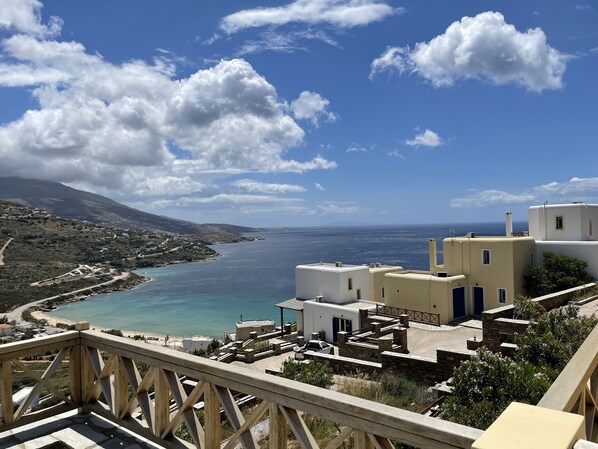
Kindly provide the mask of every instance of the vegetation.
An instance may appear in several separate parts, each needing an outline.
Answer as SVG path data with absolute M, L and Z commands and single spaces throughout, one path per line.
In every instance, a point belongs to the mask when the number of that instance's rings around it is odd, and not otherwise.
M 105 330 L 102 330 L 101 332 L 116 336 L 123 337 L 123 334 L 121 330 L 117 329 L 109 329 Z
M 0 201 L 0 248 L 11 239 L 3 254 L 4 265 L 0 271 L 0 312 L 7 311 L 16 306 L 39 299 L 66 294 L 71 291 L 96 285 L 111 279 L 110 269 L 129 270 L 142 266 L 154 266 L 181 261 L 202 260 L 217 254 L 197 237 L 168 235 L 152 232 L 125 231 L 115 228 L 97 226 L 91 223 L 57 218 L 37 209 Z M 61 276 L 76 269 L 81 265 L 94 266 L 94 272 L 76 275 Z M 141 278 L 134 276 L 108 288 L 121 288 L 139 283 Z M 38 285 L 33 283 L 46 280 Z
M 587 272 L 587 262 L 572 257 L 559 255 L 546 251 L 543 255 L 543 264 L 531 267 L 529 274 L 524 277 L 524 287 L 529 295 L 533 297 L 542 296 L 585 284 L 591 282 L 592 278 Z
M 514 308 L 513 313 L 513 318 L 523 320 L 535 320 L 541 316 L 545 311 L 544 307 L 530 298 L 526 296 L 521 295 L 517 295 L 514 300 L 513 304 Z
M 370 379 L 368 376 L 346 377 L 341 378 L 337 383 L 337 390 L 343 393 L 395 407 L 420 412 L 428 407 L 434 400 L 433 394 L 429 391 L 429 386 L 391 371 L 387 371 L 376 377 Z
M 283 364 L 281 372 L 282 377 L 298 381 L 323 388 L 328 388 L 332 383 L 333 372 L 327 363 L 320 361 L 313 360 L 300 362 L 292 359 L 287 359 Z
M 455 371 L 453 377 L 453 395 L 446 400 L 442 408 L 442 418 L 485 430 L 512 401 L 534 404 L 538 402 L 566 364 L 598 323 L 598 317 L 578 317 L 577 307 L 567 306 L 543 314 L 531 323 L 527 333 L 516 335 L 515 340 L 519 347 L 513 358 L 505 357 L 482 349 L 474 359 L 462 363 Z

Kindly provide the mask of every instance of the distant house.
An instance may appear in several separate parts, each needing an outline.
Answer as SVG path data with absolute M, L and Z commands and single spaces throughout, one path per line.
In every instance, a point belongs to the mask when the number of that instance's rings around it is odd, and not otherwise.
M 410 310 L 438 314 L 440 323 L 446 323 L 454 319 L 469 315 L 480 315 L 485 310 L 512 304 L 516 295 L 524 293 L 523 281 L 534 255 L 534 239 L 530 237 L 519 237 L 507 236 L 485 237 L 471 233 L 467 236 L 447 238 L 443 240 L 443 254 L 444 264 L 438 265 L 436 259 L 436 242 L 433 238 L 429 243 L 430 259 L 430 271 L 407 271 L 386 274 L 384 283 L 386 292 L 385 304 Z
M 236 323 L 235 328 L 235 337 L 236 341 L 243 341 L 247 340 L 252 332 L 256 332 L 258 336 L 259 335 L 275 331 L 276 326 L 274 320 L 242 320 Z
M 582 203 L 574 203 L 570 204 L 562 204 L 533 206 L 528 209 L 529 235 L 535 239 L 537 263 L 542 264 L 542 256 L 544 252 L 552 252 L 556 254 L 578 258 L 588 263 L 588 273 L 595 278 L 598 278 L 598 227 L 598 205 Z
M 371 279 L 370 270 L 367 265 L 347 265 L 340 262 L 334 263 L 321 263 L 298 265 L 295 270 L 296 284 L 296 299 L 302 302 L 302 313 L 298 314 L 298 329 L 308 336 L 314 333 L 321 335 L 327 341 L 336 343 L 338 331 L 351 332 L 362 327 L 360 310 L 375 310 L 375 303 L 371 302 Z
M 15 331 L 15 327 L 9 324 L 0 324 L 0 337 L 9 336 L 10 336 L 14 335 Z
M 213 339 L 214 338 L 202 336 L 194 336 L 192 337 L 183 338 L 182 343 L 182 350 L 187 353 L 206 351 Z

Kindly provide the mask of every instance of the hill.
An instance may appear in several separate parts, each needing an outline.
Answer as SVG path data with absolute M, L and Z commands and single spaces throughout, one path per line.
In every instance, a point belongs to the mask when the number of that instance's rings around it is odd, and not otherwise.
M 13 202 L 44 210 L 55 216 L 90 222 L 102 226 L 106 226 L 143 231 L 193 235 L 199 237 L 206 243 L 220 243 L 244 240 L 239 234 L 257 230 L 253 228 L 224 224 L 199 224 L 144 212 L 124 205 L 103 196 L 71 188 L 56 182 L 14 177 L 0 177 L 0 200 Z
M 112 227 L 104 227 L 86 222 L 55 217 L 44 211 L 17 204 L 0 201 L 0 312 L 24 303 L 56 295 L 64 295 L 69 292 L 101 283 L 114 278 L 121 271 L 144 267 L 157 266 L 172 263 L 198 261 L 214 257 L 218 254 L 203 243 L 200 238 L 189 235 L 171 235 L 154 232 L 125 231 Z M 132 273 L 125 281 L 110 288 L 126 288 L 143 280 Z

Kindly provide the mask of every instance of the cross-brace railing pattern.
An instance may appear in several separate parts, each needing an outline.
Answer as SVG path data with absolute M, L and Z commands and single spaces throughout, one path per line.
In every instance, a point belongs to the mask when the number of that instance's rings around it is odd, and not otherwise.
M 167 447 L 194 447 L 204 449 L 232 449 L 240 444 L 246 449 L 258 449 L 265 438 L 270 449 L 284 449 L 291 447 L 314 449 L 358 448 L 363 449 L 394 449 L 396 442 L 423 448 L 468 448 L 482 432 L 478 430 L 285 379 L 237 366 L 233 366 L 115 336 L 88 331 L 75 331 L 52 337 L 0 346 L 1 381 L 0 399 L 3 416 L 0 431 L 75 408 L 100 415 L 140 435 Z M 19 359 L 37 351 L 58 351 L 56 356 L 43 375 L 32 375 L 42 385 L 52 376 L 56 366 L 67 361 L 70 371 L 68 396 L 57 388 L 52 391 L 62 403 L 47 410 L 27 412 L 29 405 L 24 404 L 15 411 L 12 405 L 12 373 L 23 368 Z M 324 442 L 319 440 L 310 429 L 310 421 L 313 417 L 334 423 L 335 434 Z M 254 396 L 256 400 L 251 407 L 239 406 L 235 400 L 236 393 Z M 187 441 L 177 438 L 183 432 L 187 437 Z M 261 435 L 254 431 L 258 426 L 262 429 Z
M 384 305 L 378 304 L 376 307 L 376 314 L 397 317 L 401 315 L 407 315 L 411 321 L 419 322 L 437 325 L 440 325 L 440 315 L 435 313 L 427 312 L 395 307 Z

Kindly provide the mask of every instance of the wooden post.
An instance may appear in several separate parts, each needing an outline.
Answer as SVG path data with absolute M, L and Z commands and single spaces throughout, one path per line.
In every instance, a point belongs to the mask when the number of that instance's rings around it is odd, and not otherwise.
M 169 413 L 170 397 L 168 385 L 163 375 L 161 370 L 159 370 L 156 376 L 154 385 L 155 389 L 154 406 L 155 411 L 154 424 L 154 434 L 160 437 L 169 424 Z
M 70 348 L 69 357 L 70 385 L 70 396 L 72 401 L 81 406 L 83 402 L 82 383 L 81 377 L 82 373 L 81 366 L 82 368 L 82 347 L 80 343 L 78 345 Z
M 208 385 L 204 394 L 204 419 L 205 441 L 206 444 L 205 449 L 220 449 L 221 443 L 221 431 L 220 408 L 220 403 L 217 394 L 212 385 Z
M 0 363 L 0 391 L 1 411 L 3 422 L 6 424 L 11 424 L 14 420 L 12 394 L 12 374 L 11 361 L 9 360 Z
M 269 449 L 287 449 L 287 425 L 284 416 L 279 409 L 277 404 L 271 403 L 269 407 Z
M 113 412 L 116 417 L 121 417 L 123 411 L 127 409 L 128 403 L 128 381 L 124 367 L 120 357 L 117 360 L 114 373 L 114 397 L 113 404 L 114 408 Z
M 356 431 L 354 432 L 355 444 L 355 449 L 373 449 L 373 445 L 371 441 L 366 433 L 362 431 Z

